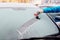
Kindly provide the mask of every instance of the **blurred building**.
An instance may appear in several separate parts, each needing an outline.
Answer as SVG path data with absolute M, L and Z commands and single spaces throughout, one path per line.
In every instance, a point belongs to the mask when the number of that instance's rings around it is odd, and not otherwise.
M 43 4 L 41 5 L 46 4 L 60 4 L 60 0 L 0 0 L 0 3 L 27 3 L 38 4 Z

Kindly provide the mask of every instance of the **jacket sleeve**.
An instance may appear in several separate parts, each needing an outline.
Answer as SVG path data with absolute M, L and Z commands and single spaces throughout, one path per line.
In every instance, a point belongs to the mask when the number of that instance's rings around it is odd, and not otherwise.
M 49 7 L 43 8 L 43 12 L 46 13 L 56 13 L 60 12 L 60 6 L 52 6 L 54 7 Z

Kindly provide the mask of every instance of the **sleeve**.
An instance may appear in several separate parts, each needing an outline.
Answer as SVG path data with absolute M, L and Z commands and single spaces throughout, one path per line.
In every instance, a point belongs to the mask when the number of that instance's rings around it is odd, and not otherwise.
M 49 7 L 43 8 L 43 12 L 46 13 L 56 13 L 60 12 L 60 6 L 56 6 L 52 7 Z

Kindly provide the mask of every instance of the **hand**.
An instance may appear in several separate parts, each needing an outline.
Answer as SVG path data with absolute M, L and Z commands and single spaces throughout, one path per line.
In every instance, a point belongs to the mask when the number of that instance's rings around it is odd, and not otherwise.
M 35 19 L 40 19 L 39 16 L 40 12 L 38 12 L 35 14 L 33 15 L 37 18 Z

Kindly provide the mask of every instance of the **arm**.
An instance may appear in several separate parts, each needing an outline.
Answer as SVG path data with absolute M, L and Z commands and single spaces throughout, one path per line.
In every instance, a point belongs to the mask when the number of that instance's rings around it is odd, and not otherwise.
M 57 6 L 53 7 L 47 7 L 42 9 L 43 11 L 43 13 L 56 13 L 60 12 L 60 6 Z
M 38 13 L 33 15 L 37 16 L 41 13 L 56 13 L 60 12 L 60 6 L 56 6 L 52 7 L 48 7 L 41 9 L 40 10 L 40 11 L 36 12 Z
M 40 12 L 39 10 L 35 16 L 39 15 L 41 13 L 56 13 L 60 12 L 60 6 L 55 6 L 53 7 L 48 7 L 41 9 L 40 8 Z

